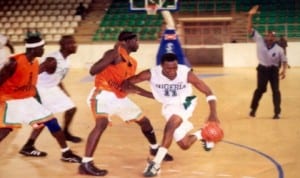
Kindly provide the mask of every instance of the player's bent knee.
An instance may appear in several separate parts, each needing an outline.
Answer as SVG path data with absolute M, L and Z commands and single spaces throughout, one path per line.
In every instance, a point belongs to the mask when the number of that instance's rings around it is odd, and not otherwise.
M 190 145 L 186 144 L 183 140 L 181 140 L 177 142 L 178 146 L 183 150 L 185 150 L 189 149 Z
M 56 118 L 54 118 L 44 123 L 44 125 L 48 128 L 51 133 L 54 133 L 61 130 L 61 127 L 60 127 Z

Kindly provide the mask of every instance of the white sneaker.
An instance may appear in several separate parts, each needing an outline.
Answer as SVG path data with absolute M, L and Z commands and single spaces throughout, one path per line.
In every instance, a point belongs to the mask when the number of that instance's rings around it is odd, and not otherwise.
M 153 177 L 157 176 L 158 173 L 159 175 L 160 169 L 160 165 L 155 163 L 156 162 L 150 161 L 147 163 L 147 165 L 143 173 L 144 177 Z
M 206 151 L 210 151 L 215 145 L 215 143 L 214 142 L 206 141 L 202 139 L 201 140 L 201 141 L 203 145 L 204 150 Z

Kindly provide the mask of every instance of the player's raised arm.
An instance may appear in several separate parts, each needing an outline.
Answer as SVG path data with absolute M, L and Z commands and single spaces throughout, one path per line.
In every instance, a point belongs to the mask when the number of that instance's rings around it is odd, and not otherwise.
M 90 71 L 89 71 L 91 75 L 94 75 L 100 72 L 104 69 L 109 65 L 113 63 L 115 62 L 113 61 L 117 61 L 120 57 L 120 56 L 117 51 L 117 49 L 111 49 L 107 51 L 106 51 L 103 56 L 103 57 L 99 59 L 96 63 L 94 63 L 90 69 Z
M 259 5 L 256 5 L 252 7 L 248 12 L 248 18 L 247 29 L 249 34 L 253 33 L 252 32 L 253 24 L 252 19 L 255 14 L 256 14 L 259 7 Z
M 13 75 L 16 69 L 17 65 L 16 61 L 12 59 L 10 59 L 10 61 L 6 64 L 5 65 L 1 70 L 0 68 L 0 86 L 9 78 Z

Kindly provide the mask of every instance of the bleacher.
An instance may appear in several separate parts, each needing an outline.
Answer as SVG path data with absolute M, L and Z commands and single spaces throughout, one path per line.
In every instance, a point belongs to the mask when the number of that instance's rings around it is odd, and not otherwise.
M 108 10 L 102 19 L 96 32 L 93 37 L 93 41 L 112 41 L 116 40 L 118 35 L 120 31 L 125 30 L 132 31 L 139 34 L 141 40 L 155 40 L 159 39 L 159 36 L 163 22 L 162 16 L 160 14 L 156 15 L 147 15 L 146 12 L 133 12 L 129 11 L 128 6 L 128 1 L 116 0 L 112 2 L 112 3 Z
M 177 17 L 184 16 L 189 16 L 193 17 L 198 16 L 225 15 L 229 16 L 233 14 L 244 14 L 254 5 L 259 4 L 261 13 L 256 15 L 253 20 L 255 26 L 260 32 L 264 32 L 268 30 L 276 31 L 278 35 L 283 35 L 291 39 L 300 39 L 300 3 L 297 4 L 297 0 L 273 0 L 267 1 L 255 0 L 251 1 L 239 0 L 234 1 L 218 0 L 209 1 L 205 0 L 185 0 L 178 3 L 180 4 L 179 11 L 175 13 Z M 114 0 L 106 13 L 93 37 L 93 41 L 108 40 L 108 41 L 115 40 L 118 32 L 124 29 L 131 30 L 140 34 L 142 40 L 154 40 L 159 39 L 160 31 L 163 30 L 163 18 L 159 15 L 152 16 L 147 14 L 144 12 L 130 12 L 128 9 L 128 1 Z M 147 29 L 151 29 L 148 32 Z M 245 39 L 247 38 L 245 34 Z
M 42 34 L 46 41 L 51 42 L 56 42 L 63 34 L 76 34 L 78 27 L 82 22 L 81 16 L 75 16 L 75 10 L 79 2 L 84 2 L 85 6 L 89 7 L 93 0 L 16 0 L 12 1 L 8 0 L 0 0 L 0 33 L 8 36 L 12 42 L 22 42 L 26 35 L 28 29 L 36 29 Z M 195 17 L 221 15 L 231 16 L 238 14 L 245 14 L 254 4 L 260 4 L 260 13 L 254 17 L 254 25 L 260 32 L 264 32 L 268 30 L 272 30 L 293 40 L 300 40 L 300 3 L 296 0 L 271 0 L 267 1 L 255 0 L 252 1 L 240 0 L 233 1 L 229 0 L 214 0 L 210 1 L 204 0 L 181 0 L 179 3 L 179 11 L 174 13 L 174 18 L 183 16 L 188 17 Z M 91 41 L 95 42 L 104 41 L 112 41 L 116 40 L 118 33 L 123 30 L 127 30 L 135 32 L 139 34 L 141 40 L 151 41 L 159 39 L 164 27 L 164 21 L 159 12 L 157 15 L 147 15 L 146 12 L 130 12 L 128 6 L 128 0 L 112 0 L 109 7 L 103 16 L 98 17 L 100 23 L 93 23 L 96 27 L 87 38 Z M 81 29 L 86 30 L 86 28 Z
M 256 0 L 252 1 L 248 1 L 238 0 L 236 3 L 236 11 L 248 11 L 250 6 L 251 7 L 256 4 L 260 4 L 260 13 L 254 16 L 253 22 L 257 30 L 263 33 L 270 30 L 275 32 L 279 35 L 283 35 L 289 38 L 296 39 L 300 39 L 300 2 L 295 0 L 280 0 L 260 1 Z
M 78 25 L 81 20 L 81 16 L 75 16 L 76 8 L 80 2 L 84 2 L 85 6 L 88 7 L 91 0 L 24 0 L 20 0 L 10 1 L 0 0 L 0 33 L 5 35 L 9 37 L 12 42 L 23 42 L 24 38 L 26 37 L 26 33 L 30 30 L 36 30 L 44 37 L 47 42 L 54 42 L 59 40 L 62 35 L 69 34 L 74 34 Z

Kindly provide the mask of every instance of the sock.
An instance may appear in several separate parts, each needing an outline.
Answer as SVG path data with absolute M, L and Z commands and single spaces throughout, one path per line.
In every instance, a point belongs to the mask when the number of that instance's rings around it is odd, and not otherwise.
M 68 147 L 65 148 L 61 149 L 61 153 L 62 151 L 63 153 L 71 149 Z
M 152 149 L 156 149 L 160 146 L 157 144 L 151 144 L 150 147 Z
M 82 162 L 82 163 L 86 163 L 92 161 L 93 161 L 93 157 L 83 157 Z
M 198 139 L 196 140 L 201 140 L 202 139 L 201 130 L 197 131 L 196 132 L 191 135 L 193 135 Z
M 146 137 L 150 144 L 154 144 L 153 145 L 157 143 L 155 133 L 153 129 L 152 130 L 146 131 L 142 131 L 145 137 Z
M 24 146 L 24 148 L 28 148 L 29 147 L 30 148 L 34 145 L 35 141 L 35 139 L 28 139 L 28 140 Z
M 163 147 L 160 147 L 158 150 L 158 151 L 154 159 L 152 160 L 157 164 L 161 164 L 161 163 L 168 151 L 168 149 Z

